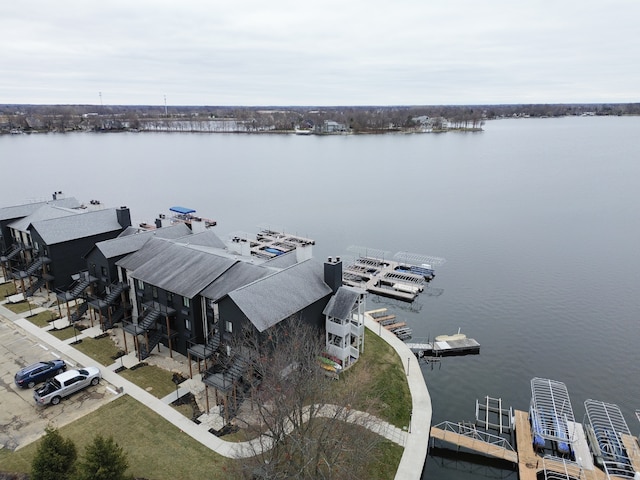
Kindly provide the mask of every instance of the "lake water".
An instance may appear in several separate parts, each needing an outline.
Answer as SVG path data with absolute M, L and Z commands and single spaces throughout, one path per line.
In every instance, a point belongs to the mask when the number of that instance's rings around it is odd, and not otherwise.
M 640 405 L 640 250 L 640 117 L 580 117 L 574 118 L 489 121 L 481 133 L 320 137 L 314 136 L 197 134 L 117 134 L 17 135 L 0 137 L 0 162 L 3 179 L 0 200 L 2 206 L 47 198 L 58 189 L 85 202 L 96 198 L 111 207 L 128 205 L 135 221 L 150 221 L 176 204 L 193 208 L 204 217 L 217 219 L 220 236 L 242 231 L 254 233 L 263 225 L 317 239 L 314 254 L 319 261 L 336 254 L 348 258 L 351 244 L 395 253 L 401 251 L 444 257 L 448 261 L 436 271 L 432 296 L 425 295 L 414 305 L 368 301 L 369 308 L 389 307 L 413 328 L 414 338 L 462 331 L 482 344 L 480 355 L 445 359 L 439 369 L 421 365 L 433 402 L 433 422 L 473 420 L 475 401 L 491 395 L 518 409 L 528 409 L 531 377 L 543 377 L 566 382 L 577 421 L 583 421 L 585 400 L 591 398 L 619 405 L 633 433 L 640 429 L 633 413 Z M 478 469 L 457 461 L 429 457 L 424 478 L 469 479 L 485 475 L 516 479 L 515 474 Z

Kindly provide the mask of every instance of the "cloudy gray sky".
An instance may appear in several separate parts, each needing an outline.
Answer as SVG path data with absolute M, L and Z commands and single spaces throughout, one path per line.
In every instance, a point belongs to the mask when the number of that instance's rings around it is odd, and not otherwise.
M 32 0 L 4 2 L 0 17 L 0 103 L 75 104 L 163 104 L 176 105 L 394 105 L 608 102 L 640 102 L 640 1 L 636 0 L 290 0 L 125 0 L 92 1 L 88 0 Z

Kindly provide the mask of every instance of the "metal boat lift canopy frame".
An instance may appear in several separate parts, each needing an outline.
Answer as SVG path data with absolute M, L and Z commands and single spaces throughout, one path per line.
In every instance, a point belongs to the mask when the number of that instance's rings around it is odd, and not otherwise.
M 633 479 L 635 474 L 628 454 L 621 438 L 622 434 L 632 436 L 620 409 L 617 405 L 589 399 L 584 402 L 587 417 L 594 433 L 603 457 L 604 468 L 609 479 L 611 474 L 617 477 Z
M 563 382 L 535 377 L 531 381 L 532 398 L 531 403 L 532 413 L 540 418 L 543 417 L 552 420 L 552 424 L 538 432 L 542 437 L 552 441 L 574 443 L 575 439 L 575 432 L 569 429 L 568 422 L 575 424 L 574 414 L 566 386 Z

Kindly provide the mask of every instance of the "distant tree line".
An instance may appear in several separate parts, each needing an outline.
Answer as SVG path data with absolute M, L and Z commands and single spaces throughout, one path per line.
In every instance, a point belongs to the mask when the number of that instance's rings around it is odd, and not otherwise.
M 354 133 L 382 133 L 398 131 L 410 131 L 418 128 L 417 118 L 430 118 L 430 127 L 436 129 L 479 129 L 485 120 L 509 117 L 556 117 L 576 115 L 640 115 L 640 103 L 621 103 L 617 104 L 527 104 L 454 106 L 450 105 L 432 106 L 294 106 L 263 106 L 259 107 L 219 106 L 69 105 L 0 105 L 0 133 L 90 131 L 214 131 L 263 132 L 289 132 L 297 128 L 317 128 L 328 121 L 343 125 L 346 131 Z

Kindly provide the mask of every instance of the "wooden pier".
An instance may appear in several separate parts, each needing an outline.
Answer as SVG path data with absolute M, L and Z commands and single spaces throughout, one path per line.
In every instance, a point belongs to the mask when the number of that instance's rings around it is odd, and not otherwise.
M 573 478 L 581 480 L 608 480 L 605 472 L 593 466 L 592 462 L 583 460 L 582 465 L 571 462 L 565 462 L 538 455 L 533 448 L 532 434 L 527 411 L 514 410 L 514 428 L 516 435 L 516 451 L 497 444 L 483 441 L 466 434 L 462 434 L 436 427 L 431 427 L 430 438 L 453 444 L 460 447 L 495 458 L 509 461 L 518 465 L 519 480 L 536 480 L 538 472 L 543 470 L 556 472 L 564 478 L 567 474 Z M 638 472 L 640 467 L 640 452 L 636 438 L 628 435 L 622 435 L 623 441 L 631 459 L 633 468 Z M 612 475 L 611 480 L 621 478 Z M 588 451 L 586 455 L 590 455 Z
M 399 322 L 394 314 L 388 314 L 387 308 L 383 308 L 364 312 L 368 316 L 382 327 L 390 331 L 403 340 L 411 337 L 412 332 L 411 328 L 407 326 L 406 322 Z

